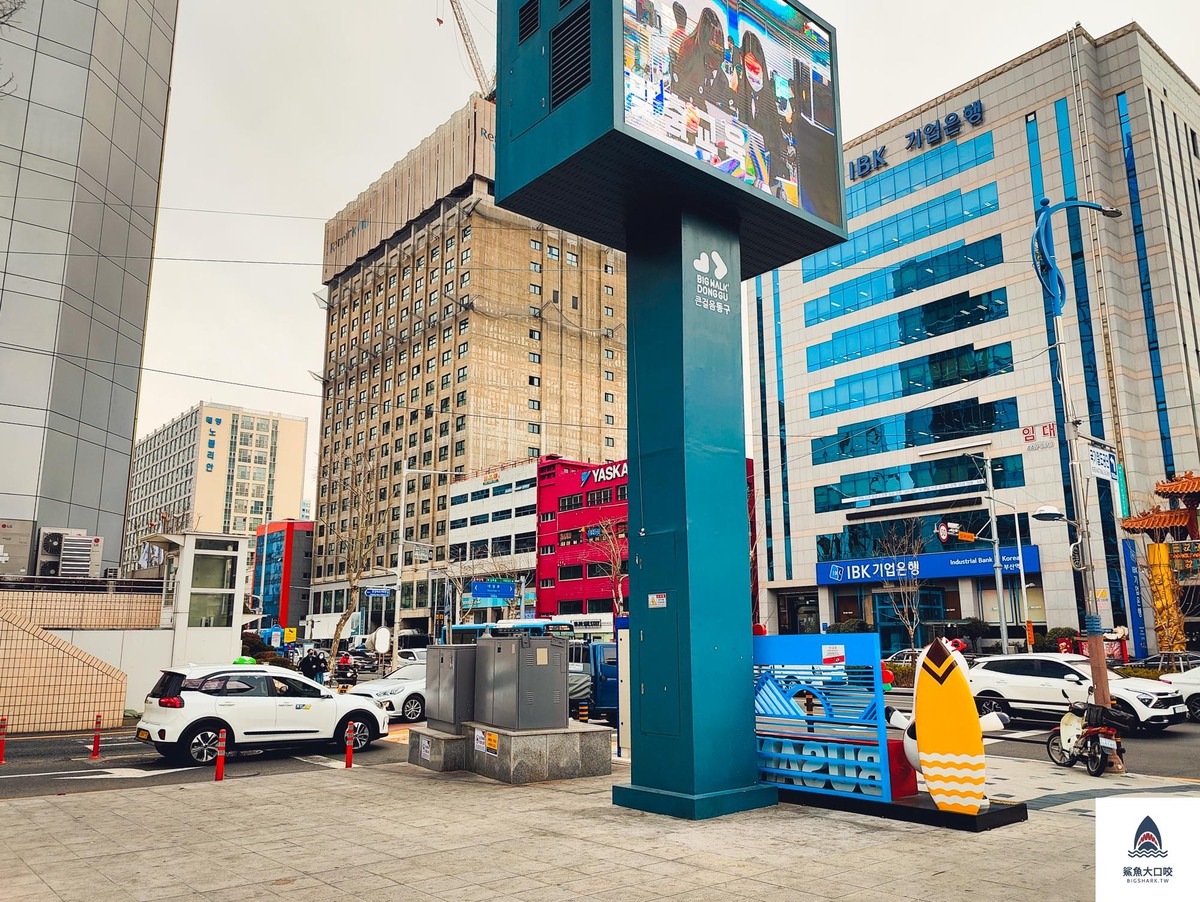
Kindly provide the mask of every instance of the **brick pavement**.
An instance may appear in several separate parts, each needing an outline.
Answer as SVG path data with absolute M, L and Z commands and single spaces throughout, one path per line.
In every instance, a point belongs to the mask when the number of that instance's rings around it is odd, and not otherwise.
M 1200 784 L 1136 776 L 1090 778 L 1081 767 L 1063 771 L 1046 762 L 992 758 L 991 791 L 1029 802 L 1029 822 L 975 835 L 816 809 L 783 806 L 701 822 L 686 822 L 613 807 L 610 784 L 629 778 L 623 765 L 610 777 L 512 787 L 469 774 L 434 774 L 405 764 L 227 779 L 224 783 L 197 783 L 0 801 L 0 899 L 27 902 L 283 899 L 287 902 L 323 902 L 358 894 L 374 902 L 398 900 L 656 900 L 827 900 L 1092 899 L 1094 830 L 1090 798 L 1100 792 L 1200 795 Z

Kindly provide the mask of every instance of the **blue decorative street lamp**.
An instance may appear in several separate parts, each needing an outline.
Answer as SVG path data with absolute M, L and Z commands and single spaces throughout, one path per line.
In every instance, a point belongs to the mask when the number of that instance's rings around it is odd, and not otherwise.
M 1086 610 L 1085 625 L 1088 638 L 1088 651 L 1096 704 L 1108 706 L 1110 702 L 1105 652 L 1102 640 L 1103 631 L 1095 595 L 1094 576 L 1090 562 L 1090 544 L 1087 501 L 1080 491 L 1081 478 L 1076 444 L 1080 420 L 1075 417 L 1070 397 L 1069 382 L 1065 374 L 1061 318 L 1066 297 L 1065 279 L 1056 261 L 1051 222 L 1054 213 L 1071 208 L 1080 208 L 1098 212 L 1109 218 L 1119 218 L 1123 213 L 1117 208 L 1080 200 L 1069 200 L 1051 206 L 1048 198 L 1042 198 L 1031 243 L 1033 266 L 1042 285 L 1051 297 L 1057 364 L 1055 374 L 1062 394 L 1067 431 L 1070 489 L 1076 509 L 1076 521 L 1068 521 L 1076 527 L 1080 556 L 1079 569 L 1083 575 Z M 1035 512 L 1035 519 L 1065 520 L 1065 516 L 1040 516 Z

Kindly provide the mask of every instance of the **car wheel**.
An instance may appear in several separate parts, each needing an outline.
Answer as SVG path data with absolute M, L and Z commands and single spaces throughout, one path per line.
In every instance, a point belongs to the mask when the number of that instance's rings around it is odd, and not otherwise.
M 350 731 L 350 742 L 355 752 L 365 750 L 371 744 L 373 737 L 370 726 L 364 714 L 352 714 L 342 719 L 338 726 L 334 739 L 335 743 L 342 747 L 346 744 L 347 729 Z
M 1003 714 L 1008 715 L 1010 711 L 1007 704 L 1001 697 L 989 695 L 980 697 L 976 700 L 979 713 L 983 715 L 991 713 Z
M 404 719 L 410 722 L 416 722 L 424 719 L 425 709 L 423 697 L 414 694 L 408 697 L 401 706 L 401 713 Z
M 1187 699 L 1186 704 L 1189 718 L 1194 722 L 1200 722 L 1200 694 L 1196 694 Z
M 205 766 L 214 764 L 217 756 L 221 726 L 216 724 L 204 724 L 187 729 L 177 745 L 176 756 L 182 763 L 194 766 Z M 226 738 L 227 750 L 233 744 Z M 230 736 L 230 732 L 226 727 L 226 736 Z

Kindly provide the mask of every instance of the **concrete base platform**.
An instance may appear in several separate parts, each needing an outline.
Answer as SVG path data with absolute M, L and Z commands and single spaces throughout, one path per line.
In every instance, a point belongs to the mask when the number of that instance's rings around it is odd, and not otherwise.
M 414 727 L 409 729 L 408 762 L 438 772 L 467 770 L 468 736 L 427 728 Z
M 619 784 L 612 787 L 612 799 L 614 804 L 622 807 L 691 820 L 703 820 L 737 812 L 775 806 L 779 802 L 776 787 L 757 784 L 718 792 L 695 794 L 685 794 L 629 784 Z
M 506 730 L 475 722 L 463 723 L 464 736 L 421 727 L 410 728 L 408 762 L 438 772 L 465 770 L 503 782 L 515 784 L 608 775 L 612 772 L 612 728 L 570 721 L 566 729 L 520 731 Z
M 970 832 L 981 832 L 1026 821 L 1029 815 L 1024 802 L 1008 802 L 992 799 L 988 807 L 975 815 L 940 810 L 927 793 L 923 792 L 888 803 L 860 797 L 838 796 L 807 792 L 789 787 L 780 786 L 778 790 L 780 802 L 856 813 Z

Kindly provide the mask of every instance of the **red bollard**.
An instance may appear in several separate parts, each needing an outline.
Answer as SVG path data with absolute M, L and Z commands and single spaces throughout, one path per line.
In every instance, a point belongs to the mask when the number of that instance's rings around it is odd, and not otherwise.
M 98 713 L 95 718 L 93 742 L 90 756 L 90 760 L 98 760 L 100 757 L 100 735 L 102 720 L 102 716 Z
M 217 755 L 215 766 L 215 781 L 222 781 L 224 776 L 226 751 L 226 729 L 220 729 L 218 738 Z
M 7 723 L 7 718 L 4 716 L 0 716 L 0 765 L 5 764 L 5 750 Z
M 347 725 L 345 737 L 346 743 L 346 759 L 345 768 L 351 768 L 353 759 L 353 749 L 354 723 L 350 721 Z

